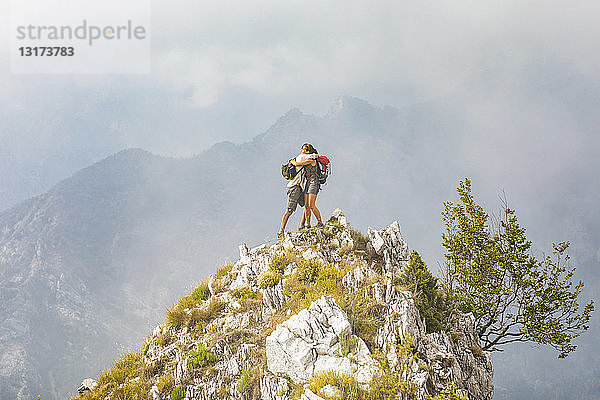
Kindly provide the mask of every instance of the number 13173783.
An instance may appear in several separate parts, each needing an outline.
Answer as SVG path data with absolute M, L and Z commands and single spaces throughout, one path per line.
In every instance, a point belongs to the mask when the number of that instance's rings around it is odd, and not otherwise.
M 55 56 L 70 57 L 75 55 L 75 49 L 72 47 L 19 47 L 19 56 L 30 57 L 37 57 L 46 56 L 51 57 Z

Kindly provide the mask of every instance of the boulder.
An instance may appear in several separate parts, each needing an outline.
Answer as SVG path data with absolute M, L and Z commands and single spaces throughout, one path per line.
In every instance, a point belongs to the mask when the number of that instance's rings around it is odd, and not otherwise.
M 78 389 L 77 389 L 79 394 L 82 394 L 88 391 L 92 391 L 97 385 L 98 387 L 98 383 L 95 379 L 87 378 L 82 381 L 82 382 Z
M 351 357 L 341 354 L 340 340 L 345 336 L 351 336 L 351 327 L 347 315 L 337 304 L 334 299 L 328 296 L 324 296 L 310 304 L 309 309 L 304 309 L 281 324 L 266 338 L 267 368 L 273 373 L 282 373 L 287 375 L 295 382 L 308 379 L 317 373 L 333 370 L 342 373 L 353 373 L 359 382 L 366 382 L 370 381 L 375 370 L 375 364 L 365 343 L 359 337 L 354 337 L 357 349 Z

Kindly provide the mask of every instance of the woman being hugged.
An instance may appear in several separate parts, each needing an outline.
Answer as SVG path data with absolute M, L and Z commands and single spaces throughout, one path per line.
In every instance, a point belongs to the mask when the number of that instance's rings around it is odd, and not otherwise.
M 303 172 L 305 204 L 305 208 L 304 213 L 300 227 L 299 229 L 310 228 L 311 215 L 313 212 L 318 222 L 316 226 L 317 227 L 323 226 L 320 212 L 316 206 L 316 200 L 320 187 L 318 169 L 316 158 L 318 157 L 318 152 L 311 144 L 305 143 L 302 147 L 302 154 L 310 155 L 308 159 L 300 162 L 292 161 L 293 164 L 297 166 L 304 166 Z

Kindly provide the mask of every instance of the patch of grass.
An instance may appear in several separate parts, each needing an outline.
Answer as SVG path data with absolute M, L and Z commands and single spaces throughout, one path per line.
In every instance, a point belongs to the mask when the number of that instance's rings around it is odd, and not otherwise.
M 212 348 L 217 347 L 223 348 L 225 346 L 236 349 L 244 343 L 253 344 L 262 343 L 264 346 L 264 337 L 261 342 L 259 335 L 252 330 L 246 329 L 237 329 L 225 331 L 211 332 L 207 339 L 207 346 Z
M 260 293 L 254 291 L 249 287 L 242 287 L 230 291 L 231 295 L 235 298 L 239 300 L 248 299 L 255 299 L 260 298 Z
M 272 270 L 280 272 L 282 274 L 284 273 L 286 268 L 292 261 L 289 259 L 287 254 L 276 254 L 273 258 L 268 267 Z
M 350 334 L 345 334 L 340 337 L 340 356 L 344 357 L 350 354 L 355 354 L 358 349 L 358 341 L 355 335 L 348 333 Z
M 208 284 L 208 281 L 204 281 L 192 292 L 191 296 L 195 301 L 201 302 L 210 298 L 211 295 Z
M 379 327 L 383 325 L 384 317 L 385 305 L 378 302 L 371 296 L 368 296 L 366 287 L 362 287 L 355 293 L 345 293 L 343 306 L 341 305 L 348 315 L 353 329 L 353 333 L 363 339 L 371 351 L 376 347 L 375 342 L 375 338 Z
M 398 374 L 392 373 L 388 371 L 387 373 L 383 372 L 380 372 L 374 375 L 372 380 L 369 385 L 370 393 L 370 398 L 373 400 L 396 400 L 400 391 L 400 382 Z
M 177 303 L 168 310 L 166 314 L 166 322 L 168 326 L 178 329 L 188 324 L 190 320 L 190 314 L 187 313 L 181 303 Z
M 172 343 L 175 339 L 167 329 L 164 333 L 162 329 L 155 338 L 157 344 L 162 347 L 165 347 Z
M 235 264 L 229 263 L 226 264 L 218 268 L 214 276 L 215 280 L 221 280 L 229 275 Z
M 251 400 L 260 399 L 261 394 L 260 391 L 260 379 L 262 376 L 262 372 L 259 366 L 255 365 L 256 366 L 248 366 L 243 369 L 239 379 L 238 379 L 236 387 L 237 391 L 243 395 L 247 399 L 253 399 Z
M 352 374 L 343 374 L 333 371 L 328 371 L 322 373 L 316 374 L 307 382 L 308 388 L 316 394 L 320 396 L 324 396 L 321 392 L 323 388 L 328 385 L 331 385 L 337 388 L 340 392 L 338 396 L 331 398 L 326 398 L 338 400 L 347 399 L 365 400 L 369 399 L 369 394 L 366 390 L 362 389 Z
M 208 299 L 211 295 L 208 285 L 208 281 L 203 281 L 197 288 L 193 290 L 191 294 L 185 297 L 181 298 L 178 302 L 182 309 L 190 309 L 201 305 L 203 301 Z
M 235 275 L 232 271 L 234 267 L 234 264 L 228 263 L 218 268 L 214 276 L 214 279 L 212 284 L 213 294 L 221 293 L 230 285 L 232 281 L 235 277 Z
M 361 255 L 364 260 L 370 265 L 374 266 L 378 272 L 382 272 L 383 268 L 383 256 L 376 253 L 373 248 L 369 244 L 370 241 L 369 238 L 358 231 L 353 229 L 349 229 L 350 234 L 353 240 L 354 245 L 353 250 Z
M 283 289 L 283 293 L 287 299 L 284 312 L 290 309 L 290 313 L 294 314 L 309 306 L 311 302 L 319 298 L 323 295 L 330 295 L 340 304 L 339 300 L 343 298 L 343 287 L 341 283 L 341 279 L 344 275 L 344 271 L 340 271 L 333 267 L 322 267 L 319 261 L 314 260 L 298 262 L 298 267 L 295 273 L 287 279 Z
M 246 312 L 250 310 L 256 311 L 260 311 L 262 304 L 262 293 L 253 291 L 250 287 L 243 287 L 231 291 L 232 296 L 238 300 L 241 306 L 239 313 Z
M 338 254 L 342 257 L 352 253 L 352 248 L 349 244 L 345 243 L 340 247 L 339 251 L 338 249 Z
M 222 385 L 219 387 L 218 394 L 221 399 L 227 398 L 229 393 L 229 386 L 227 385 Z
M 289 251 L 284 254 L 276 254 L 271 261 L 269 265 L 269 269 L 262 274 L 259 280 L 259 286 L 264 289 L 270 287 L 277 285 L 283 278 L 284 273 L 288 265 L 293 262 L 289 255 Z
M 170 393 L 175 386 L 175 381 L 173 375 L 169 374 L 168 374 L 160 376 L 156 385 L 160 393 Z
M 208 350 L 204 344 L 200 344 L 197 351 L 191 351 L 188 358 L 187 363 L 187 367 L 192 370 L 199 369 L 206 366 L 214 364 L 217 360 L 217 356 L 212 352 Z
M 262 289 L 266 289 L 266 288 L 275 286 L 281 281 L 283 277 L 282 273 L 276 270 L 266 270 L 261 276 L 259 280 L 259 285 Z
M 296 276 L 299 281 L 303 283 L 314 283 L 319 275 L 321 268 L 321 262 L 316 259 L 312 259 L 310 260 L 304 260 L 298 264 Z
M 189 328 L 193 329 L 198 333 L 203 331 L 207 324 L 219 316 L 221 312 L 225 309 L 226 303 L 214 297 L 208 304 L 203 307 L 191 310 L 191 314 L 189 319 L 187 323 Z
M 368 288 L 366 284 L 353 293 L 348 292 L 342 285 L 342 279 L 348 271 L 357 265 L 341 263 L 342 269 L 323 266 L 317 261 L 298 263 L 299 267 L 296 272 L 286 280 L 283 292 L 287 299 L 284 308 L 271 318 L 284 317 L 289 309 L 290 314 L 294 314 L 309 306 L 311 302 L 319 298 L 323 295 L 329 295 L 333 297 L 341 308 L 345 310 L 351 322 L 353 333 L 365 341 L 371 351 L 375 346 L 375 337 L 378 329 L 383 323 L 383 312 L 386 306 L 379 303 L 367 293 Z
M 471 348 L 472 353 L 477 356 L 484 356 L 484 352 L 482 348 L 478 345 L 474 344 Z
M 108 397 L 115 399 L 145 398 L 152 386 L 149 377 L 148 368 L 144 362 L 142 351 L 125 353 L 120 359 L 114 362 L 111 368 L 102 372 L 98 378 L 98 385 L 93 391 L 77 398 L 81 399 L 104 399 Z
M 328 227 L 332 234 L 337 235 L 342 232 L 345 228 L 339 221 L 337 218 L 332 216 L 332 217 L 328 218 L 330 219 L 325 223 L 327 229 Z
M 184 398 L 185 394 L 185 388 L 182 386 L 176 386 L 172 391 L 170 395 L 170 399 L 173 400 L 181 400 Z

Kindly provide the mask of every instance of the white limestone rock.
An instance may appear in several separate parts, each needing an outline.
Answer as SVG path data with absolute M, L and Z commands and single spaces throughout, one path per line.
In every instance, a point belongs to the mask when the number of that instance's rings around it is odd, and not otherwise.
M 264 322 L 279 309 L 284 305 L 285 301 L 285 297 L 283 294 L 283 285 L 281 281 L 277 285 L 263 289 L 262 290 L 262 317 Z
M 336 398 L 340 396 L 341 392 L 338 388 L 332 385 L 328 384 L 329 385 L 325 385 L 321 390 L 321 393 L 324 397 L 329 398 L 335 397 Z
M 160 398 L 160 393 L 157 386 L 155 384 L 151 389 L 149 393 L 150 397 L 151 395 L 152 400 L 159 400 Z
M 342 210 L 338 208 L 337 208 L 333 211 L 332 216 L 333 217 L 335 217 L 340 224 L 345 227 L 349 227 L 349 224 Z
M 276 376 L 267 372 L 263 376 L 260 381 L 261 399 L 264 400 L 287 400 L 289 399 L 288 395 L 292 389 L 289 384 L 289 381 L 285 378 Z
M 401 234 L 400 227 L 398 221 L 395 221 L 383 230 L 375 230 L 370 227 L 368 229 L 368 235 L 371 245 L 376 253 L 383 257 L 384 265 L 384 274 L 399 274 L 408 261 L 409 257 L 409 250 L 407 245 Z
M 350 323 L 346 314 L 336 303 L 334 299 L 328 296 L 324 296 L 313 302 L 308 309 L 304 309 L 281 324 L 276 329 L 266 340 L 267 367 L 273 373 L 280 373 L 288 375 L 295 382 L 307 379 L 317 373 L 332 370 L 342 373 L 350 373 L 355 374 L 359 382 L 369 382 L 376 368 L 366 344 L 359 338 L 355 338 L 358 343 L 358 353 L 352 355 L 352 359 L 341 355 L 339 341 L 342 336 L 351 334 Z
M 78 389 L 78 393 L 81 394 L 85 393 L 87 391 L 92 391 L 97 385 L 98 387 L 98 382 L 95 380 L 91 378 L 87 378 L 82 381 L 82 382 Z

